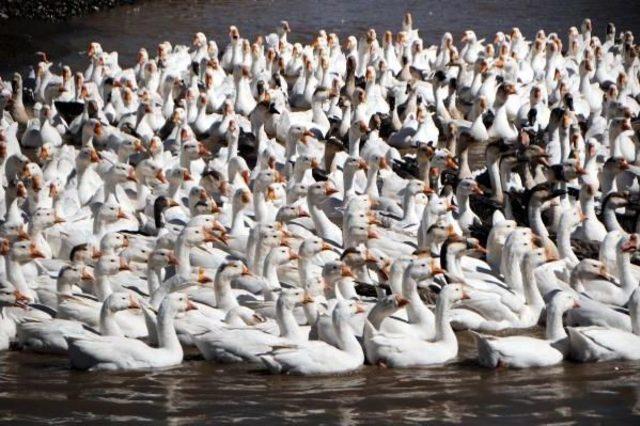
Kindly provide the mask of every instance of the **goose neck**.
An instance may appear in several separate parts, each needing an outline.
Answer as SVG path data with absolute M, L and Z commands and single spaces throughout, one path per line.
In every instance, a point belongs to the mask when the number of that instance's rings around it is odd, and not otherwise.
M 182 354 L 183 350 L 176 333 L 174 325 L 175 308 L 172 307 L 169 297 L 165 299 L 160 306 L 157 318 L 158 325 L 157 330 L 159 348 L 168 349 L 174 352 Z
M 231 287 L 230 281 L 228 279 L 221 277 L 219 273 L 215 279 L 214 286 L 216 299 L 218 308 L 226 312 L 230 310 L 239 306 Z
M 364 362 L 364 354 L 361 345 L 354 335 L 353 330 L 346 318 L 338 317 L 334 322 L 334 327 L 338 343 L 338 347 L 351 355 L 360 357 Z
M 103 303 L 100 313 L 99 331 L 102 335 L 109 336 L 124 336 L 121 329 L 117 323 L 114 312 L 112 312 L 109 308 L 107 303 Z
M 112 292 L 112 288 L 108 276 L 101 274 L 99 274 L 96 279 L 96 296 L 100 302 L 104 302 L 107 298 Z
M 534 273 L 535 267 L 531 262 L 525 259 L 522 263 L 523 286 L 526 305 L 531 308 L 536 309 L 542 309 L 544 302 L 537 285 L 537 281 Z
M 435 321 L 436 335 L 434 341 L 452 343 L 457 345 L 457 338 L 450 324 L 448 316 L 448 312 L 450 308 L 451 302 L 447 297 L 439 297 L 436 303 L 435 314 Z
M 304 336 L 296 320 L 292 310 L 288 308 L 279 300 L 276 305 L 276 315 L 281 337 L 295 341 L 304 341 Z
M 547 311 L 546 318 L 546 327 L 545 334 L 546 340 L 556 342 L 561 340 L 567 338 L 567 334 L 564 328 L 563 323 L 563 311 L 552 301 L 549 306 Z

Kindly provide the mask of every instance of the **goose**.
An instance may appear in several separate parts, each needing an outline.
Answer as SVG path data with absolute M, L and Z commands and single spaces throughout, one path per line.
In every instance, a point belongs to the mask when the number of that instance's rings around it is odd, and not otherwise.
M 353 333 L 348 321 L 352 313 L 358 313 L 362 310 L 360 305 L 339 301 L 332 313 L 332 320 L 338 342 L 338 347 L 330 345 L 322 341 L 310 341 L 306 343 L 297 345 L 291 344 L 276 348 L 260 356 L 263 365 L 272 373 L 282 373 L 300 375 L 310 375 L 344 373 L 359 369 L 364 363 L 364 354 L 362 348 Z M 325 361 L 329 358 L 333 360 L 330 364 Z
M 67 337 L 82 336 L 94 336 L 93 332 L 84 327 L 82 323 L 63 319 L 54 319 L 47 321 L 27 321 L 19 324 L 17 333 L 18 340 L 23 349 L 43 353 L 66 354 L 68 350 Z M 100 315 L 100 333 L 104 336 L 124 336 L 114 317 L 115 313 L 123 310 L 139 308 L 139 304 L 132 294 L 124 292 L 114 292 L 104 301 Z
M 570 358 L 583 362 L 605 361 L 616 360 L 635 360 L 640 359 L 640 340 L 638 334 L 638 322 L 640 306 L 640 291 L 636 289 L 631 296 L 629 300 L 629 308 L 632 318 L 632 332 L 597 326 L 585 327 L 567 327 L 569 338 Z
M 159 348 L 153 348 L 139 340 L 118 336 L 66 337 L 69 348 L 69 358 L 72 366 L 77 369 L 106 370 L 131 370 L 164 368 L 179 364 L 183 358 L 183 350 L 178 340 L 174 327 L 174 318 L 177 313 L 195 309 L 195 305 L 189 301 L 186 295 L 179 293 L 172 293 L 166 297 L 160 306 L 158 314 L 158 330 Z
M 458 342 L 449 322 L 448 313 L 449 308 L 454 302 L 469 298 L 464 286 L 457 284 L 452 284 L 444 287 L 439 294 L 436 304 L 436 332 L 434 340 L 429 341 L 424 339 L 390 335 L 372 330 L 368 330 L 369 336 L 367 346 L 371 348 L 368 352 L 379 363 L 394 368 L 405 368 L 441 364 L 448 362 L 455 358 L 458 353 Z M 373 328 L 370 322 L 365 322 L 365 328 Z
M 625 305 L 628 301 L 630 296 L 637 286 L 635 277 L 631 269 L 630 254 L 638 249 L 638 236 L 634 234 L 620 238 L 616 246 L 617 262 L 616 260 L 617 274 L 620 279 L 620 284 L 619 286 L 608 281 L 600 280 L 587 281 L 583 283 L 582 291 L 595 300 L 607 304 L 621 306 Z
M 524 255 L 521 265 L 522 269 L 523 291 L 525 303 L 514 309 L 503 303 L 495 304 L 499 298 L 488 292 L 470 288 L 468 292 L 472 298 L 452 311 L 452 320 L 456 322 L 456 329 L 466 328 L 474 330 L 501 330 L 507 328 L 527 328 L 537 324 L 544 305 L 544 301 L 537 286 L 535 274 L 535 268 L 550 260 L 556 260 L 550 256 L 545 249 L 537 248 L 530 251 Z
M 521 368 L 544 367 L 555 365 L 559 363 L 567 356 L 569 347 L 567 334 L 563 327 L 562 320 L 562 315 L 565 311 L 579 306 L 579 302 L 571 294 L 564 292 L 558 292 L 552 298 L 547 309 L 545 340 L 524 336 L 494 337 L 474 333 L 478 350 L 478 361 L 481 365 L 491 368 L 499 367 Z
M 277 336 L 255 328 L 229 328 L 221 327 L 195 337 L 196 345 L 207 361 L 215 360 L 221 362 L 235 362 L 240 361 L 256 363 L 260 363 L 260 355 L 269 351 L 275 346 L 283 346 L 306 342 L 309 335 L 298 324 L 293 314 L 296 303 L 304 303 L 306 299 L 302 289 L 283 289 L 276 303 L 276 312 L 280 335 Z

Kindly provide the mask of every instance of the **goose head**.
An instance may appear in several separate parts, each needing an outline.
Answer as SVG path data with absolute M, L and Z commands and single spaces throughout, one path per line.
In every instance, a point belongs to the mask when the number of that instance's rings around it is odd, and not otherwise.
M 366 263 L 371 269 L 377 273 L 381 281 L 388 281 L 391 272 L 392 260 L 389 256 L 378 250 L 366 250 Z
M 65 220 L 57 216 L 54 209 L 50 208 L 39 208 L 33 215 L 30 220 L 29 224 L 31 231 L 41 231 L 52 226 L 56 224 L 65 222 Z
M 571 309 L 580 308 L 580 304 L 577 296 L 566 291 L 558 291 L 553 297 L 550 302 L 550 309 L 555 310 L 558 312 L 565 312 Z
M 342 324 L 347 324 L 351 317 L 355 315 L 365 313 L 365 310 L 363 306 L 355 301 L 347 301 L 342 299 L 339 300 L 332 313 L 332 321 L 335 326 Z
M 637 234 L 631 234 L 629 235 L 625 235 L 621 237 L 617 245 L 617 250 L 623 253 L 631 253 L 638 250 L 640 248 L 639 243 L 640 245 L 640 239 Z
M 324 250 L 333 250 L 333 247 L 318 237 L 312 237 L 305 240 L 300 246 L 298 254 L 301 258 L 308 259 Z
M 299 255 L 293 251 L 290 247 L 283 245 L 277 245 L 279 246 L 272 247 L 267 257 L 267 262 L 280 266 L 292 261 L 299 259 Z
M 184 228 L 180 235 L 180 240 L 189 247 L 194 247 L 199 246 L 207 242 L 215 242 L 220 241 L 208 228 L 201 225 L 196 226 L 188 226 Z
M 405 274 L 416 282 L 420 282 L 426 280 L 435 276 L 435 275 L 444 273 L 445 271 L 440 268 L 437 264 L 436 260 L 432 258 L 428 257 L 418 257 L 411 262 L 405 271 Z
M 76 159 L 76 163 L 77 167 L 83 169 L 87 167 L 91 164 L 99 163 L 100 157 L 95 148 L 88 146 L 84 146 L 86 147 L 81 148 Z
M 248 207 L 252 204 L 253 198 L 251 191 L 245 188 L 239 188 L 234 194 L 232 202 L 234 212 L 238 212 Z
M 211 155 L 211 152 L 200 142 L 194 139 L 190 139 L 184 142 L 183 141 L 182 151 L 182 155 L 188 160 L 192 161 L 202 157 L 206 157 Z
M 461 180 L 458 184 L 456 192 L 458 196 L 468 197 L 468 196 L 473 194 L 482 196 L 484 193 L 476 181 L 472 178 L 466 178 Z
M 141 245 L 135 245 L 127 250 L 126 256 L 129 262 L 147 263 L 152 252 L 151 248 Z
M 349 266 L 345 263 L 341 261 L 331 261 L 324 264 L 322 270 L 322 278 L 328 283 L 334 283 L 338 280 L 344 277 L 355 277 L 354 273 Z
M 247 267 L 243 262 L 238 260 L 224 262 L 218 269 L 216 275 L 216 282 L 221 281 L 227 282 L 231 282 L 234 278 L 242 276 L 248 276 L 252 274 Z
M 120 219 L 124 219 L 128 218 L 127 214 L 122 210 L 114 198 L 110 197 L 100 208 L 98 212 L 98 220 L 111 223 L 116 221 Z
M 276 215 L 276 221 L 286 223 L 299 218 L 309 217 L 309 213 L 301 206 L 285 205 L 280 207 Z
M 545 263 L 553 261 L 558 259 L 550 255 L 549 251 L 544 248 L 536 248 L 526 252 L 523 258 L 523 264 L 527 264 L 533 269 Z
M 392 315 L 400 309 L 412 302 L 400 295 L 396 294 L 394 295 L 389 295 L 378 301 L 376 305 L 376 311 L 382 315 L 386 317 Z
M 105 254 L 100 257 L 96 265 L 95 270 L 95 274 L 102 277 L 109 276 L 113 276 L 117 274 L 122 271 L 127 271 L 132 270 L 125 258 L 120 257 L 116 255 Z
M 375 225 L 359 224 L 357 223 L 350 226 L 348 230 L 351 240 L 355 245 L 362 243 L 366 245 L 367 242 L 372 239 L 379 239 L 380 237 L 376 229 Z
M 128 181 L 138 182 L 138 179 L 136 175 L 135 170 L 131 165 L 122 163 L 115 163 L 108 172 L 108 179 L 113 183 L 124 183 Z
M 364 246 L 360 245 L 359 246 L 346 248 L 341 255 L 340 260 L 351 268 L 354 269 L 360 268 L 369 262 L 374 262 L 375 256 L 374 254 L 369 252 Z
M 178 266 L 179 261 L 175 255 L 174 251 L 169 249 L 160 248 L 152 251 L 149 256 L 148 264 L 151 269 L 156 270 L 164 268 L 170 266 Z
M 129 242 L 128 238 L 124 235 L 116 232 L 112 232 L 104 235 L 100 242 L 100 253 L 94 253 L 93 256 L 95 258 L 101 257 L 102 253 L 113 253 L 114 251 L 122 249 L 129 246 Z
M 188 169 L 183 167 L 175 167 L 171 169 L 166 172 L 166 178 L 169 183 L 178 187 L 185 182 L 192 181 L 193 179 Z
M 197 306 L 190 300 L 186 294 L 178 292 L 174 292 L 167 295 L 161 304 L 159 311 L 163 311 L 168 309 L 171 312 L 175 314 L 185 312 L 192 310 L 197 310 Z
M 323 201 L 332 195 L 339 191 L 328 181 L 323 182 L 319 182 L 311 185 L 308 190 L 308 195 L 307 195 L 309 202 L 316 205 Z
M 610 273 L 606 265 L 599 260 L 586 258 L 581 260 L 572 273 L 572 281 L 579 279 L 584 281 L 595 280 L 605 280 L 619 285 L 618 279 Z
M 34 259 L 43 258 L 45 257 L 43 253 L 39 250 L 35 244 L 29 240 L 15 241 L 10 250 L 10 255 L 11 259 L 20 263 L 25 263 L 30 261 Z
M 114 292 L 106 299 L 104 303 L 109 311 L 113 313 L 129 309 L 139 309 L 140 307 L 139 301 L 137 299 L 132 293 L 124 292 Z
M 136 177 L 140 182 L 144 182 L 160 184 L 165 184 L 168 182 L 165 175 L 164 170 L 155 162 L 149 159 L 148 160 L 142 161 L 136 166 L 135 171 Z
M 77 265 L 67 265 L 60 269 L 58 276 L 58 283 L 63 284 L 70 285 L 74 285 L 79 283 L 80 281 L 91 282 L 95 281 L 95 278 L 90 268 L 85 266 Z
M 426 186 L 425 182 L 419 180 L 413 179 L 408 182 L 406 188 L 405 186 L 405 191 L 409 194 L 413 196 L 420 194 L 429 195 L 433 194 L 434 191 Z
M 438 300 L 442 300 L 451 303 L 467 299 L 470 299 L 470 288 L 463 284 L 450 284 L 443 287 L 438 296 Z
M 431 160 L 431 167 L 436 168 L 442 170 L 458 170 L 458 165 L 455 159 L 453 154 L 446 149 L 436 149 Z
M 278 299 L 276 303 L 276 309 L 281 310 L 292 311 L 296 306 L 302 304 L 310 298 L 303 289 L 299 288 L 288 288 L 282 290 Z

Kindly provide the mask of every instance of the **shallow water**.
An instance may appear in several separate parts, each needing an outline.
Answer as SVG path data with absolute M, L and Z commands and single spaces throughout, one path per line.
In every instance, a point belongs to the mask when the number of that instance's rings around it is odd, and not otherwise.
M 269 376 L 246 366 L 219 366 L 192 357 L 178 368 L 154 372 L 122 373 L 85 373 L 69 370 L 65 358 L 14 352 L 0 354 L 0 422 L 24 423 L 43 422 L 167 421 L 174 424 L 250 421 L 273 422 L 356 423 L 449 421 L 526 423 L 586 421 L 600 423 L 640 416 L 640 363 L 613 363 L 582 365 L 568 363 L 549 369 L 521 371 L 490 371 L 474 366 L 471 340 L 467 333 L 461 333 L 461 361 L 453 365 L 415 371 L 365 367 L 361 372 L 341 377 L 307 378 Z M 640 33 L 640 6 L 637 1 L 589 0 L 578 3 L 551 1 L 478 1 L 471 5 L 465 1 L 453 0 L 443 4 L 427 1 L 289 1 L 234 1 L 194 2 L 159 0 L 143 2 L 62 23 L 0 22 L 0 75 L 6 78 L 16 69 L 24 71 L 35 61 L 34 51 L 45 50 L 56 64 L 61 62 L 76 67 L 85 65 L 84 51 L 90 41 L 99 40 L 105 49 L 119 51 L 121 65 L 131 64 L 140 45 L 154 51 L 158 42 L 189 43 L 194 32 L 200 31 L 226 45 L 228 26 L 235 23 L 246 38 L 272 31 L 278 20 L 287 19 L 292 27 L 293 40 L 307 41 L 320 28 L 337 32 L 342 38 L 374 26 L 380 35 L 385 29 L 398 30 L 404 11 L 411 10 L 426 44 L 438 43 L 443 31 L 452 31 L 456 40 L 467 27 L 475 30 L 480 37 L 491 37 L 496 31 L 518 26 L 530 38 L 539 27 L 565 35 L 570 25 L 579 25 L 584 17 L 592 17 L 596 34 L 602 35 L 606 23 L 613 20 L 619 29 L 630 29 Z
M 306 378 L 268 375 L 247 365 L 224 366 L 213 364 L 191 357 L 179 367 L 155 372 L 117 373 L 70 371 L 65 358 L 16 352 L 0 355 L 0 422 L 46 422 L 165 421 L 175 424 L 248 422 L 285 422 L 364 424 L 386 422 L 395 424 L 432 421 L 467 422 L 546 423 L 624 421 L 640 415 L 640 363 L 610 363 L 583 365 L 568 363 L 552 368 L 533 370 L 486 370 L 478 367 L 468 358 L 473 354 L 468 333 L 460 333 L 462 344 L 462 360 L 452 365 L 421 370 L 395 370 L 366 366 L 359 372 L 344 376 Z

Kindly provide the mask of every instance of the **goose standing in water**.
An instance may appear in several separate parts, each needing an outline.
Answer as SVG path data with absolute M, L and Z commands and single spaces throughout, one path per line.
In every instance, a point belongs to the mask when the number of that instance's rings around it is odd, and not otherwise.
M 611 23 L 601 41 L 588 19 L 563 35 L 539 31 L 530 42 L 516 26 L 489 43 L 467 28 L 459 42 L 447 31 L 434 46 L 420 36 L 409 13 L 396 33 L 386 30 L 380 41 L 374 29 L 348 36 L 343 50 L 336 34 L 320 30 L 308 45 L 283 20 L 272 33 L 249 40 L 232 24 L 226 46 L 197 31 L 189 47 L 161 42 L 154 57 L 142 48 L 132 68 L 121 68 L 119 55 L 91 42 L 85 72 L 37 57 L 33 106 L 20 73 L 0 86 L 0 346 L 69 354 L 73 366 L 83 369 L 150 369 L 181 364 L 184 346 L 196 346 L 207 360 L 257 363 L 275 373 L 326 374 L 356 371 L 365 363 L 407 368 L 448 363 L 458 358 L 457 329 L 488 333 L 476 336 L 481 365 L 520 368 L 553 365 L 568 357 L 583 361 L 637 358 L 638 270 L 633 253 L 640 248 L 638 212 L 640 208 L 638 121 L 640 94 L 638 47 L 631 31 L 619 34 Z M 530 327 L 543 326 L 545 339 L 532 338 Z M 509 329 L 509 337 L 487 334 Z

